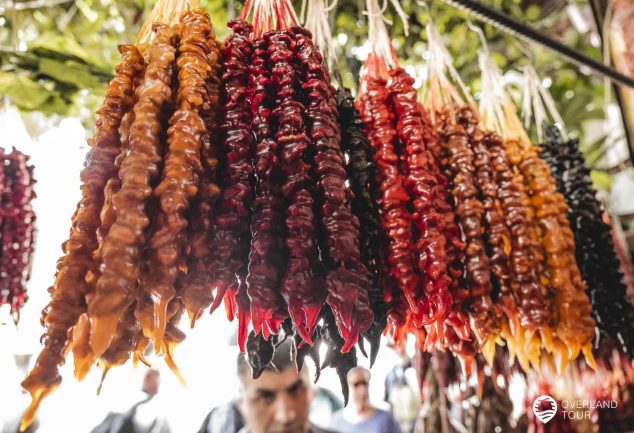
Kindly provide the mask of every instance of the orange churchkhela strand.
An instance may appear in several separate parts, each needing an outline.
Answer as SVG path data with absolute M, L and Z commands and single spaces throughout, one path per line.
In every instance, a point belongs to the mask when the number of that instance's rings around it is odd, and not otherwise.
M 96 356 L 103 354 L 110 343 L 120 319 L 126 310 L 135 300 L 140 271 L 141 249 L 145 242 L 145 230 L 150 222 L 146 202 L 152 193 L 152 185 L 159 176 L 161 116 L 162 107 L 171 97 L 171 84 L 176 47 L 177 35 L 173 29 L 164 25 L 157 25 L 156 39 L 148 50 L 148 62 L 143 81 L 136 91 L 138 100 L 134 108 L 135 118 L 130 129 L 129 151 L 122 163 L 120 171 L 121 187 L 112 197 L 116 218 L 104 240 L 100 266 L 102 270 L 95 283 L 94 295 L 88 305 L 88 315 L 91 322 L 90 344 Z
M 188 274 L 188 265 L 193 262 L 192 271 L 207 266 L 210 256 L 200 244 L 208 242 L 211 228 L 203 216 L 219 192 L 213 170 L 217 164 L 216 149 L 208 135 L 217 126 L 220 48 L 212 33 L 208 15 L 201 9 L 180 15 L 180 25 L 154 24 L 154 41 L 145 46 L 145 61 L 136 47 L 130 45 L 120 46 L 123 59 L 107 92 L 103 108 L 99 111 L 95 138 L 82 175 L 82 199 L 74 216 L 70 239 L 64 245 L 65 256 L 59 261 L 55 284 L 51 289 L 52 301 L 43 313 L 43 322 L 47 328 L 43 341 L 45 346 L 35 367 L 23 384 L 34 399 L 23 420 L 22 427 L 30 424 L 43 397 L 53 391 L 62 382 L 58 370 L 69 350 L 73 349 L 76 378 L 83 379 L 95 363 L 106 371 L 125 362 L 131 357 L 146 363 L 144 352 L 151 340 L 164 356 L 169 367 L 182 379 L 172 358 L 174 347 L 185 338 L 177 326 L 184 310 L 180 297 L 182 289 L 190 287 L 196 273 Z M 172 289 L 148 287 L 147 273 L 158 261 L 169 275 L 164 280 Z M 214 296 L 210 286 L 203 294 L 199 286 L 198 298 Z M 191 204 L 199 217 L 188 219 Z M 203 169 L 210 169 L 202 179 L 199 175 Z M 172 91 L 172 85 L 177 83 L 178 91 Z M 182 1 L 176 9 L 185 9 Z M 71 328 L 73 342 L 68 341 Z M 196 240 L 185 246 L 188 239 Z M 192 233 L 199 229 L 206 233 Z
M 504 140 L 488 140 L 489 150 L 501 172 L 498 176 L 504 188 L 501 192 L 501 205 L 507 208 L 507 225 L 512 234 L 511 269 L 514 274 L 512 289 L 520 319 L 509 323 L 513 330 L 503 330 L 504 337 L 509 344 L 512 356 L 516 355 L 524 369 L 528 369 L 529 363 L 539 368 L 542 348 L 552 354 L 560 371 L 582 351 L 591 367 L 595 364 L 591 351 L 591 342 L 594 336 L 594 322 L 590 314 L 591 308 L 579 271 L 574 253 L 574 240 L 566 215 L 568 210 L 563 197 L 557 190 L 555 181 L 546 162 L 539 157 L 539 148 L 532 145 L 517 115 L 515 107 L 502 88 L 497 88 L 495 101 L 483 101 L 481 109 L 486 123 L 500 132 Z M 495 77 L 499 72 L 493 62 L 482 55 L 483 82 L 500 83 Z
M 86 166 L 81 172 L 82 188 L 82 197 L 74 217 L 69 239 L 62 245 L 65 255 L 58 263 L 55 283 L 49 290 L 53 298 L 43 313 L 43 323 L 47 327 L 43 338 L 44 346 L 33 369 L 21 385 L 31 394 L 32 401 L 23 418 L 22 428 L 31 423 L 42 399 L 53 391 L 62 382 L 57 368 L 63 364 L 69 330 L 74 326 L 85 311 L 85 302 L 84 297 L 88 289 L 86 274 L 93 269 L 92 255 L 97 247 L 96 231 L 100 221 L 99 214 L 104 200 L 103 189 L 115 170 L 114 160 L 120 151 L 120 142 L 118 130 L 125 112 L 129 109 L 133 101 L 133 85 L 135 78 L 143 69 L 143 59 L 135 46 L 123 45 L 119 47 L 123 59 L 115 70 L 115 76 L 107 90 L 103 106 L 98 113 L 95 136 L 89 143 L 93 147 L 88 155 Z
M 176 285 L 183 262 L 183 255 L 187 234 L 188 221 L 185 216 L 192 201 L 198 194 L 199 175 L 203 169 L 200 156 L 203 136 L 206 130 L 200 111 L 206 96 L 205 81 L 211 70 L 207 57 L 212 50 L 208 40 L 211 30 L 211 24 L 206 14 L 191 12 L 183 13 L 180 19 L 182 25 L 176 62 L 179 86 L 176 98 L 177 109 L 170 118 L 167 141 L 168 147 L 165 157 L 161 182 L 152 193 L 159 198 L 160 209 L 155 230 L 150 239 L 149 246 L 151 250 L 148 271 L 142 279 L 143 288 L 149 293 L 154 303 L 154 319 L 152 335 L 157 351 L 163 349 L 163 335 L 168 322 L 167 313 L 168 304 L 176 295 Z

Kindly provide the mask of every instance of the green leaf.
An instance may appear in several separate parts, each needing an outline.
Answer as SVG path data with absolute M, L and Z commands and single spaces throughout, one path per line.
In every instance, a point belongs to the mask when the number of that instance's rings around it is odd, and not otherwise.
M 594 186 L 597 189 L 609 191 L 612 185 L 612 180 L 609 174 L 603 171 L 595 170 L 591 170 L 590 175 Z
M 18 75 L 0 72 L 0 94 L 7 95 L 15 105 L 24 110 L 36 110 L 45 103 L 48 99 L 54 95 L 54 92 L 48 90 L 37 82 L 25 76 Z
M 90 69 L 87 65 L 70 60 L 62 61 L 44 57 L 40 59 L 39 68 L 40 73 L 58 81 L 69 84 L 79 89 L 92 88 L 97 87 L 103 82 L 92 74 Z
M 110 66 L 104 65 L 96 56 L 92 55 L 80 45 L 73 36 L 67 34 L 63 35 L 59 34 L 55 35 L 49 34 L 43 34 L 42 36 L 31 43 L 29 47 L 32 52 L 39 56 L 63 60 L 68 60 L 70 59 L 82 62 L 92 66 L 100 72 L 108 75 L 112 72 Z

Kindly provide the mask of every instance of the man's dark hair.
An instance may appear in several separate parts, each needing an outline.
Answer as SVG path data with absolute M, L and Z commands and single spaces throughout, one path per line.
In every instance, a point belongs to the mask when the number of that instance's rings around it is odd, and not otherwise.
M 289 339 L 288 339 L 275 348 L 271 362 L 265 367 L 263 371 L 274 372 L 281 372 L 292 366 L 295 368 L 295 362 L 292 356 L 292 347 Z M 252 375 L 252 370 L 247 358 L 246 354 L 241 352 L 237 358 L 237 373 L 240 380 Z

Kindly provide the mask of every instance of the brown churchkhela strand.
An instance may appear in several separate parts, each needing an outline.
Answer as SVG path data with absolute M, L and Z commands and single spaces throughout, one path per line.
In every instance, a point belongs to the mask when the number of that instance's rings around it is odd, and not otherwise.
M 135 76 L 143 70 L 143 59 L 137 49 L 130 45 L 123 45 L 119 47 L 123 59 L 115 70 L 115 77 L 111 82 L 106 93 L 103 107 L 99 110 L 94 139 L 90 142 L 92 148 L 88 156 L 86 166 L 81 172 L 82 190 L 82 197 L 74 216 L 70 236 L 63 246 L 65 255 L 58 263 L 55 283 L 49 290 L 53 298 L 43 313 L 43 323 L 47 329 L 43 338 L 44 347 L 38 358 L 36 365 L 22 385 L 31 394 L 33 401 L 24 417 L 24 424 L 30 424 L 42 398 L 54 390 L 62 382 L 57 367 L 64 363 L 64 353 L 69 331 L 76 323 L 86 307 L 84 297 L 87 290 L 86 275 L 93 265 L 92 255 L 97 246 L 96 231 L 100 221 L 99 215 L 103 202 L 103 189 L 114 172 L 114 160 L 120 150 L 120 144 L 118 131 L 122 118 L 133 102 L 133 85 Z
M 183 268 L 183 252 L 187 236 L 188 221 L 185 214 L 189 210 L 191 202 L 198 194 L 199 175 L 202 170 L 201 155 L 202 136 L 206 133 L 205 125 L 199 111 L 206 97 L 205 82 L 211 68 L 207 61 L 210 50 L 208 38 L 211 33 L 211 24 L 208 16 L 204 10 L 187 11 L 180 16 L 181 28 L 176 65 L 178 69 L 178 91 L 176 97 L 177 108 L 169 120 L 168 139 L 168 148 L 165 156 L 161 182 L 152 193 L 159 198 L 160 204 L 157 227 L 149 241 L 151 252 L 147 277 L 143 280 L 144 290 L 150 293 L 154 304 L 154 315 L 153 338 L 157 349 L 163 346 L 163 336 L 167 322 L 167 308 L 169 303 L 176 295 L 176 283 Z
M 479 119 L 471 107 L 463 106 L 457 112 L 457 120 L 464 128 L 469 137 L 469 147 L 473 154 L 474 179 L 478 192 L 478 198 L 482 204 L 484 212 L 480 223 L 483 228 L 481 239 L 484 245 L 490 268 L 491 283 L 484 287 L 485 291 L 476 304 L 481 303 L 485 306 L 481 310 L 487 309 L 491 326 L 489 330 L 493 340 L 500 331 L 502 313 L 494 299 L 494 286 L 503 293 L 509 293 L 510 276 L 508 262 L 508 254 L 510 250 L 510 241 L 508 232 L 498 207 L 497 198 L 497 187 L 492 171 L 488 152 L 482 141 L 484 136 L 479 127 Z M 490 360 L 493 355 L 493 347 L 491 344 L 486 350 Z
M 90 303 L 94 290 L 94 284 L 99 274 L 98 263 L 100 263 L 104 240 L 116 217 L 115 209 L 112 202 L 112 198 L 115 192 L 119 191 L 121 184 L 118 174 L 123 160 L 129 148 L 130 127 L 134 119 L 134 111 L 130 110 L 124 115 L 119 129 L 121 136 L 121 149 L 115 160 L 115 170 L 112 176 L 108 181 L 104 189 L 104 200 L 100 215 L 101 224 L 96 231 L 97 236 L 98 248 L 93 254 L 93 269 L 87 275 L 88 289 L 86 295 L 86 303 Z M 86 314 L 83 314 L 73 331 L 72 347 L 74 366 L 74 375 L 80 381 L 84 379 L 94 364 L 96 357 L 90 345 L 90 322 Z M 135 90 L 143 80 L 143 72 L 135 75 L 134 84 Z M 131 107 L 138 101 L 134 95 L 134 101 Z
M 214 255 L 210 243 L 213 235 L 212 231 L 213 225 L 212 217 L 217 198 L 220 196 L 220 188 L 216 179 L 216 170 L 218 163 L 219 140 L 217 136 L 220 125 L 220 86 L 222 47 L 212 31 L 209 37 L 209 46 L 210 50 L 207 59 L 211 69 L 205 81 L 206 97 L 200 110 L 206 129 L 207 133 L 202 135 L 201 154 L 201 160 L 203 169 L 201 175 L 198 196 L 192 207 L 192 221 L 190 230 L 188 246 L 190 250 L 186 276 L 182 284 L 181 299 L 188 314 L 192 326 L 205 309 L 210 306 L 214 299 L 213 289 L 209 284 L 209 264 Z
M 511 240 L 511 252 L 509 256 L 509 262 L 512 279 L 510 290 L 511 300 L 506 292 L 502 290 L 501 306 L 509 318 L 516 314 L 522 328 L 529 331 L 542 330 L 552 325 L 552 318 L 550 301 L 551 297 L 546 286 L 540 280 L 536 263 L 532 246 L 530 212 L 523 200 L 509 161 L 505 151 L 505 145 L 499 136 L 494 133 L 486 133 L 483 142 L 488 149 L 497 186 L 497 194 L 499 202 Z M 511 329 L 512 334 L 516 333 L 516 329 Z M 511 326 L 517 325 L 511 320 Z
M 434 202 L 441 215 L 440 225 L 446 239 L 447 273 L 450 279 L 449 288 L 452 298 L 453 305 L 445 320 L 443 346 L 459 357 L 465 368 L 469 370 L 476 353 L 476 341 L 471 329 L 468 313 L 465 309 L 464 302 L 470 297 L 463 278 L 464 266 L 464 250 L 465 246 L 461 238 L 461 233 L 457 223 L 457 217 L 452 204 L 449 180 L 440 169 L 443 165 L 443 150 L 440 145 L 438 131 L 431 119 L 430 113 L 421 106 L 421 120 L 424 126 L 424 138 L 431 170 L 434 174 L 437 182 L 434 189 Z
M 489 266 L 489 262 L 482 239 L 482 222 L 484 215 L 484 206 L 478 198 L 478 190 L 475 183 L 475 175 L 474 156 L 469 146 L 469 137 L 464 128 L 454 118 L 455 114 L 449 111 L 444 113 L 441 137 L 441 143 L 445 152 L 446 171 L 450 173 L 452 194 L 459 223 L 464 234 L 465 244 L 465 271 L 466 279 L 469 289 L 469 295 L 466 305 L 469 311 L 473 327 L 480 342 L 484 343 L 492 335 L 496 334 L 498 325 L 492 310 L 493 306 L 490 296 L 492 289 Z
M 116 218 L 104 241 L 101 265 L 102 273 L 96 281 L 94 296 L 88 306 L 88 315 L 91 321 L 91 346 L 96 355 L 100 356 L 107 348 L 116 329 L 118 321 L 135 299 L 135 290 L 140 274 L 141 249 L 145 242 L 145 230 L 150 222 L 145 204 L 152 192 L 152 185 L 159 175 L 158 171 L 161 124 L 160 116 L 163 105 L 171 99 L 172 92 L 170 88 L 176 48 L 177 35 L 173 29 L 158 24 L 156 38 L 149 50 L 147 66 L 143 82 L 136 90 L 138 101 L 134 108 L 135 118 L 130 131 L 130 149 L 122 163 L 120 171 L 121 189 L 112 198 L 116 213 Z

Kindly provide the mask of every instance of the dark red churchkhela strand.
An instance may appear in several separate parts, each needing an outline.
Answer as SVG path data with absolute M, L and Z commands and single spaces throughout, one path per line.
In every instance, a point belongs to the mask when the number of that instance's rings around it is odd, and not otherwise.
M 388 258 L 391 277 L 396 281 L 393 286 L 388 287 L 387 300 L 393 302 L 390 317 L 394 325 L 398 328 L 403 326 L 407 319 L 405 297 L 411 309 L 416 310 L 416 291 L 420 280 L 414 271 L 412 234 L 410 225 L 412 217 L 407 208 L 409 197 L 404 187 L 404 180 L 398 169 L 398 158 L 393 145 L 396 138 L 396 132 L 393 125 L 388 104 L 388 92 L 386 88 L 386 79 L 379 76 L 366 74 L 362 83 L 358 103 L 358 107 L 367 130 L 370 142 L 375 152 L 374 157 L 378 168 L 380 187 L 380 197 L 379 202 L 382 220 L 388 241 Z M 374 54 L 368 61 L 369 66 L 379 61 Z
M 283 202 L 281 195 L 281 173 L 279 169 L 278 144 L 275 138 L 272 124 L 272 99 L 270 89 L 272 80 L 268 56 L 268 41 L 264 38 L 260 38 L 254 42 L 254 53 L 250 68 L 249 87 L 252 117 L 252 128 L 256 136 L 256 142 L 254 164 L 256 178 L 255 195 L 251 225 L 251 244 L 247 280 L 247 292 L 251 300 L 251 315 L 253 327 L 256 334 L 262 331 L 266 337 L 271 332 L 276 333 L 285 316 L 276 313 L 285 306 L 278 289 L 283 271 L 280 267 L 280 263 L 284 263 Z
M 293 49 L 294 36 L 289 30 L 266 33 L 271 69 L 272 82 L 276 97 L 274 113 L 278 126 L 276 137 L 280 151 L 281 168 L 285 178 L 282 188 L 282 193 L 288 204 L 285 222 L 287 231 L 286 244 L 288 252 L 288 259 L 280 290 L 297 331 L 305 341 L 310 344 L 317 321 L 326 296 L 322 270 L 316 269 L 319 262 L 319 256 L 316 241 L 316 218 L 314 212 L 315 204 L 310 192 L 311 184 L 308 150 L 310 141 L 305 131 L 302 113 L 305 107 L 295 99 L 295 70 L 292 61 L 294 56 Z
M 295 55 L 299 61 L 306 101 L 306 121 L 311 141 L 310 147 L 312 159 L 312 177 L 316 184 L 316 192 L 320 218 L 322 259 L 327 267 L 326 287 L 328 294 L 327 300 L 336 318 L 338 327 L 345 342 L 342 351 L 347 352 L 357 342 L 359 334 L 365 331 L 372 324 L 373 315 L 369 304 L 368 291 L 369 285 L 367 269 L 361 261 L 359 249 L 359 221 L 352 213 L 350 203 L 352 193 L 345 185 L 346 174 L 343 155 L 339 146 L 341 137 L 337 121 L 336 92 L 330 81 L 330 77 L 322 58 L 313 43 L 309 32 L 300 28 L 294 28 L 295 40 Z
M 418 236 L 416 244 L 416 268 L 423 281 L 423 292 L 418 300 L 419 312 L 414 318 L 418 325 L 430 325 L 438 340 L 443 341 L 443 322 L 452 302 L 449 290 L 450 279 L 447 273 L 447 258 L 445 246 L 445 239 L 442 232 L 442 219 L 436 208 L 434 190 L 437 183 L 436 177 L 430 169 L 430 163 L 424 141 L 424 132 L 418 105 L 416 91 L 413 86 L 414 80 L 401 67 L 390 71 L 391 79 L 389 83 L 390 100 L 395 109 L 397 117 L 397 131 L 404 153 L 402 157 L 406 163 L 405 187 L 409 192 L 413 207 L 412 220 Z
M 251 130 L 251 114 L 249 98 L 248 76 L 252 53 L 252 47 L 249 38 L 252 31 L 252 26 L 241 20 L 233 20 L 227 24 L 234 32 L 225 45 L 225 65 L 222 78 L 223 85 L 222 89 L 225 111 L 223 122 L 225 158 L 223 162 L 220 178 L 222 182 L 223 192 L 216 211 L 214 245 L 216 257 L 212 264 L 212 270 L 214 285 L 217 289 L 217 294 L 211 309 L 215 310 L 224 296 L 228 318 L 232 320 L 235 316 L 237 307 L 240 321 L 239 342 L 242 349 L 247 338 L 246 327 L 248 321 L 244 303 L 246 286 L 244 282 L 249 245 L 249 229 L 253 196 L 252 180 L 253 176 L 253 168 L 250 162 L 253 149 L 253 136 Z M 236 305 L 239 289 L 243 293 L 240 299 L 242 308 Z
M 35 228 L 35 215 L 31 203 L 35 196 L 34 189 L 33 167 L 29 162 L 29 157 L 14 148 L 8 153 L 0 149 L 0 198 L 1 207 L 0 216 L 0 226 L 2 250 L 0 256 L 0 305 L 8 304 L 16 322 L 19 318 L 19 313 L 27 298 L 26 284 L 30 277 L 30 264 L 34 246 Z

